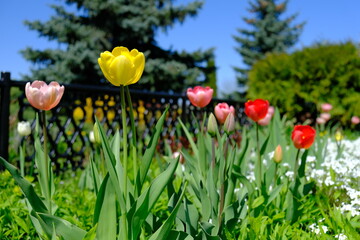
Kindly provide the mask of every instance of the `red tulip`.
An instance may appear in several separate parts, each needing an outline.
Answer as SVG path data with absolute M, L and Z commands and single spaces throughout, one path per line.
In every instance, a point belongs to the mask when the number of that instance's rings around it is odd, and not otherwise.
M 235 110 L 233 106 L 230 106 L 226 103 L 218 103 L 215 107 L 215 115 L 220 124 L 223 124 L 225 121 L 230 112 L 234 114 L 235 116 Z
M 269 106 L 268 111 L 265 117 L 265 118 L 262 119 L 258 121 L 258 124 L 262 126 L 265 126 L 269 124 L 273 116 L 274 112 L 274 108 L 273 106 Z
M 257 122 L 262 119 L 265 118 L 268 112 L 269 106 L 269 102 L 266 100 L 261 99 L 257 99 L 253 101 L 250 100 L 245 103 L 245 114 L 251 119 L 256 122 Z
M 60 101 L 63 95 L 64 91 L 64 86 L 60 86 L 58 82 L 51 82 L 48 86 L 45 82 L 36 80 L 32 83 L 28 82 L 25 87 L 25 93 L 28 100 L 31 105 L 36 108 L 40 110 L 49 110 L 55 107 Z
M 316 134 L 316 130 L 311 127 L 307 125 L 296 125 L 293 130 L 291 138 L 294 144 L 294 145 L 297 149 L 301 149 L 302 148 L 306 149 L 310 148 L 313 143 L 315 139 Z
M 212 98 L 213 94 L 213 89 L 209 87 L 205 87 L 197 86 L 196 87 L 187 89 L 187 95 L 190 101 L 194 106 L 202 108 L 208 105 L 210 102 Z

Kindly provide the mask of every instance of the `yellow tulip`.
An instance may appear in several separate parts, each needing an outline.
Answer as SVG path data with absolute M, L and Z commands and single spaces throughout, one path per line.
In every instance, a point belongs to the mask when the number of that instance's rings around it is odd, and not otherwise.
M 145 58 L 143 53 L 135 49 L 130 51 L 125 47 L 115 47 L 112 52 L 106 51 L 100 54 L 100 58 L 98 58 L 98 62 L 103 73 L 107 80 L 111 83 L 116 86 L 126 86 L 138 82 L 143 72 L 145 64 Z

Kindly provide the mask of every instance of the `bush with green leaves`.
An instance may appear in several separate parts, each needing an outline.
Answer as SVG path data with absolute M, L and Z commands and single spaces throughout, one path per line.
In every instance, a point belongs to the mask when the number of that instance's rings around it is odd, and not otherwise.
M 278 107 L 282 113 L 286 113 L 288 117 L 297 117 L 298 121 L 311 117 L 315 118 L 316 111 L 319 107 L 321 103 L 330 103 L 334 107 L 331 113 L 336 120 L 340 120 L 344 124 L 348 124 L 352 115 L 360 115 L 360 105 L 358 104 L 360 97 L 360 63 L 359 48 L 349 41 L 349 43 L 322 45 L 317 45 L 297 51 L 291 54 L 270 54 L 265 58 L 257 62 L 253 67 L 249 74 L 249 84 L 248 97 L 253 99 L 258 98 L 265 98 L 269 100 L 271 104 Z

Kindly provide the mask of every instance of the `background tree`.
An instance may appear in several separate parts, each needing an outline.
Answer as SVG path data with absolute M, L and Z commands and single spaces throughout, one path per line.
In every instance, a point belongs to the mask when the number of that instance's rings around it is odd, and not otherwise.
M 213 59 L 213 49 L 189 53 L 162 49 L 155 40 L 156 33 L 160 30 L 166 31 L 177 22 L 183 23 L 188 16 L 196 16 L 203 3 L 199 1 L 195 1 L 187 5 L 173 6 L 173 0 L 64 0 L 65 4 L 51 6 L 55 11 L 55 15 L 50 20 L 45 22 L 35 21 L 31 22 L 27 21 L 25 23 L 30 29 L 38 31 L 41 37 L 45 37 L 52 41 L 57 41 L 59 45 L 56 49 L 37 50 L 30 47 L 22 51 L 23 56 L 28 60 L 34 63 L 31 73 L 27 78 L 54 81 L 93 84 L 106 83 L 97 62 L 100 53 L 106 50 L 111 50 L 117 46 L 125 46 L 131 49 L 135 48 L 143 52 L 146 56 L 146 68 L 140 83 L 133 86 L 149 90 L 164 91 L 181 91 L 189 85 L 194 85 L 199 81 L 206 81 L 208 72 L 208 60 Z
M 284 12 L 285 12 L 288 2 L 287 0 L 281 3 L 277 3 L 277 0 L 257 0 L 253 1 L 249 1 L 250 7 L 249 12 L 255 15 L 254 18 L 244 18 L 244 21 L 251 26 L 251 29 L 238 29 L 239 36 L 234 36 L 235 41 L 240 45 L 235 49 L 242 57 L 243 61 L 247 66 L 247 68 L 234 67 L 234 68 L 238 75 L 237 80 L 240 86 L 242 87 L 246 86 L 248 77 L 247 74 L 255 62 L 263 58 L 268 53 L 278 53 L 285 52 L 296 43 L 303 27 L 304 23 L 292 25 L 292 23 L 296 16 L 295 14 L 283 19 L 281 17 Z
M 360 66 L 359 45 L 349 42 L 337 44 L 319 44 L 296 51 L 290 54 L 285 53 L 275 54 L 269 54 L 264 58 L 255 63 L 252 69 L 249 73 L 249 86 L 248 97 L 253 99 L 258 98 L 266 98 L 284 114 L 290 119 L 294 117 L 299 121 L 304 122 L 307 118 L 315 119 L 322 103 L 330 103 L 334 107 L 331 111 L 332 121 L 340 121 L 344 124 L 350 125 L 350 120 L 352 116 L 360 116 Z

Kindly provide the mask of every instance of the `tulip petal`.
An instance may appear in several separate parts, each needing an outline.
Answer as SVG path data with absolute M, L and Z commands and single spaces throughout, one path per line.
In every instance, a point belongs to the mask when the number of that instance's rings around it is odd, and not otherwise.
M 28 100 L 31 105 L 36 108 L 42 110 L 49 110 L 56 106 L 59 102 L 62 96 L 64 91 L 64 87 L 59 85 L 57 82 L 53 82 L 48 85 L 45 82 L 41 81 L 34 81 L 32 84 L 28 83 L 26 84 L 25 89 L 25 93 Z
M 114 59 L 110 66 L 109 71 L 111 78 L 115 80 L 114 81 L 113 84 L 117 86 L 124 85 L 132 79 L 134 75 L 134 71 L 133 64 L 128 58 L 122 55 L 120 55 Z
M 130 52 L 130 55 L 135 58 L 139 53 L 140 52 L 136 49 L 132 49 Z
M 113 54 L 107 51 L 104 51 L 106 52 L 100 54 L 100 58 L 98 58 L 98 61 L 100 68 L 102 71 L 105 77 L 108 81 L 112 83 L 113 81 L 109 73 L 109 69 L 110 65 L 114 58 Z
M 133 60 L 134 67 L 135 71 L 135 73 L 134 77 L 131 82 L 130 82 L 126 85 L 133 84 L 139 81 L 140 77 L 141 77 L 144 70 L 145 64 L 145 58 L 143 53 L 138 53 L 134 59 Z M 133 49 L 131 53 L 133 53 L 133 50 L 136 50 L 137 53 L 137 50 L 135 49 Z
M 129 53 L 129 52 L 128 48 L 124 47 L 120 46 L 122 47 L 115 47 L 112 52 L 113 56 L 116 57 L 122 55 L 128 55 Z

